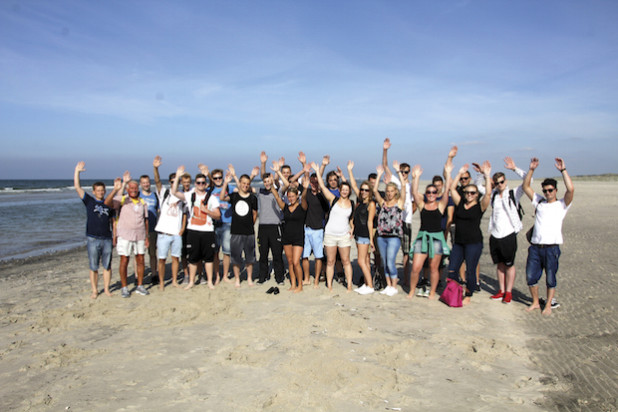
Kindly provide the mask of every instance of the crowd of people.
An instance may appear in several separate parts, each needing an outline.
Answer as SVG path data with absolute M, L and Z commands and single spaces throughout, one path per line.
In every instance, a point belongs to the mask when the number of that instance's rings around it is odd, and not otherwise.
M 419 187 L 423 168 L 395 160 L 389 167 L 388 152 L 392 144 L 388 138 L 383 143 L 382 163 L 359 185 L 354 175 L 354 161 L 347 162 L 348 179 L 339 166 L 322 177 L 331 160 L 327 154 L 320 162 L 308 162 L 303 152 L 299 152 L 300 167 L 296 175 L 282 157 L 270 163 L 265 152 L 260 153 L 260 165 L 238 176 L 232 164 L 225 171 L 198 164 L 199 173 L 193 177 L 181 166 L 169 176 L 167 188 L 162 184 L 159 171 L 163 159 L 157 155 L 153 161 L 155 192 L 147 174 L 134 181 L 128 171 L 114 181 L 113 190 L 107 195 L 103 182 L 95 182 L 91 196 L 81 188 L 80 174 L 85 171 L 84 161 L 75 166 L 74 186 L 87 211 L 86 236 L 93 299 L 98 296 L 98 269 L 103 267 L 104 293 L 110 296 L 112 252 L 114 245 L 120 258 L 119 271 L 122 297 L 131 297 L 127 275 L 130 256 L 135 255 L 136 294 L 149 295 L 144 285 L 145 255 L 149 255 L 152 284 L 164 290 L 167 258 L 171 256 L 171 285 L 191 289 L 200 278 L 212 290 L 222 281 L 241 286 L 241 274 L 244 266 L 248 285 L 261 284 L 269 280 L 272 272 L 278 286 L 269 288 L 268 293 L 278 293 L 286 278 L 283 253 L 286 257 L 290 291 L 297 293 L 310 284 L 317 288 L 322 278 L 330 291 L 336 278 L 349 290 L 366 296 L 377 291 L 389 297 L 397 294 L 401 286 L 410 290 L 406 297 L 422 296 L 437 299 L 441 272 L 446 268 L 447 277 L 461 283 L 465 292 L 462 304 L 467 305 L 479 287 L 478 266 L 484 244 L 480 220 L 491 205 L 489 251 L 497 270 L 499 290 L 490 298 L 507 304 L 512 301 L 518 233 L 523 229 L 520 199 L 525 193 L 535 208 L 534 225 L 530 232 L 526 273 L 532 299 L 529 310 L 542 309 L 545 315 L 558 305 L 555 299 L 556 277 L 562 240 L 562 222 L 573 199 L 574 188 L 563 159 L 555 158 L 555 165 L 562 175 L 567 190 L 563 198 L 558 199 L 558 181 L 546 178 L 542 183 L 543 197 L 531 189 L 532 176 L 540 161 L 532 158 L 527 173 L 517 167 L 511 158 L 505 158 L 505 168 L 514 171 L 524 181 L 514 189 L 508 189 L 504 172 L 493 173 L 489 161 L 471 164 L 479 175 L 473 183 L 469 164 L 462 165 L 453 178 L 456 145 L 448 153 L 442 176 L 434 176 L 421 194 Z M 354 243 L 357 250 L 357 265 L 362 275 L 355 290 L 351 252 Z M 546 274 L 547 300 L 539 299 L 538 284 L 544 270 Z M 419 232 L 413 237 L 412 218 L 417 211 L 420 219 Z M 396 259 L 400 249 L 403 253 L 402 272 L 397 270 Z M 253 187 L 252 182 L 259 174 L 264 188 Z M 257 260 L 259 273 L 255 282 L 253 268 Z M 314 258 L 314 273 L 310 273 L 311 254 Z M 379 190 L 381 180 L 385 182 L 385 191 Z M 256 239 L 259 253 L 256 260 Z

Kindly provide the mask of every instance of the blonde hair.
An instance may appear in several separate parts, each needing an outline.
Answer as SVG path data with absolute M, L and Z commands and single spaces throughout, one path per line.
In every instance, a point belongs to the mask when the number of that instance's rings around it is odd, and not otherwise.
M 401 195 L 400 190 L 397 185 L 393 182 L 389 182 L 386 186 L 386 190 L 387 189 L 390 187 L 394 188 L 396 191 L 395 199 L 399 199 Z

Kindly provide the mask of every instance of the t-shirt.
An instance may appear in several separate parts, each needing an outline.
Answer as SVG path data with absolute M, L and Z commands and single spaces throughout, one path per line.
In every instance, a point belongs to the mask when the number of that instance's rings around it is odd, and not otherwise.
M 250 235 L 254 234 L 254 229 L 253 212 L 258 209 L 257 197 L 252 193 L 246 197 L 242 197 L 239 193 L 235 192 L 229 194 L 232 214 L 231 227 L 231 234 L 244 235 Z
M 113 214 L 113 209 L 104 204 L 104 201 L 100 201 L 85 192 L 82 201 L 86 208 L 87 213 L 86 232 L 87 236 L 98 238 L 112 238 L 112 233 L 111 226 Z
M 455 218 L 457 222 L 455 233 L 455 243 L 464 244 L 482 243 L 483 239 L 480 224 L 484 212 L 483 212 L 479 203 L 478 202 L 467 210 L 464 206 L 464 202 L 462 200 L 455 208 Z
M 305 224 L 308 227 L 315 230 L 323 229 L 326 212 L 329 210 L 329 203 L 321 192 L 315 194 L 310 190 L 306 191 L 307 210 Z
M 214 221 L 210 216 L 200 210 L 200 206 L 206 198 L 208 192 L 207 191 L 200 195 L 192 188 L 190 191 L 185 193 L 185 198 L 189 208 L 189 218 L 187 228 L 191 230 L 203 232 L 214 232 Z M 207 204 L 207 208 L 210 212 L 219 207 L 219 201 L 216 197 L 211 195 Z M 195 199 L 191 207 L 191 200 L 195 192 Z
M 545 202 L 543 197 L 535 193 L 532 205 L 536 208 L 535 223 L 531 243 L 536 244 L 550 245 L 563 243 L 562 228 L 562 223 L 571 205 L 567 206 L 564 199 L 557 200 L 551 203 Z
M 403 214 L 403 221 L 408 224 L 412 224 L 413 210 L 413 205 L 414 199 L 411 193 L 411 186 L 409 182 L 405 186 L 405 200 Z M 391 182 L 394 182 L 401 191 L 401 183 L 397 177 L 393 174 L 391 177 Z
M 145 240 L 146 236 L 146 222 L 148 218 L 148 207 L 144 200 L 140 198 L 133 199 L 126 195 L 119 195 L 114 197 L 113 201 L 114 207 L 119 215 L 117 225 L 117 236 L 129 241 L 134 241 Z
M 148 217 L 149 231 L 151 232 L 155 231 L 156 224 L 158 219 L 159 201 L 156 193 L 152 192 L 148 195 L 144 195 L 144 194 L 140 189 L 139 196 L 145 201 L 148 206 Z
M 161 200 L 161 211 L 155 230 L 156 232 L 171 235 L 179 235 L 182 228 L 182 223 L 183 215 L 185 212 L 185 202 L 173 195 L 169 189 L 162 188 L 159 197 Z M 165 197 L 166 192 L 169 194 Z
M 220 222 L 230 224 L 232 221 L 232 211 L 230 202 L 221 200 L 220 197 L 222 186 L 218 187 L 216 186 L 213 190 L 212 195 L 218 199 L 220 204 L 219 208 L 220 208 L 221 217 Z M 232 194 L 236 186 L 228 185 L 227 190 L 228 193 Z
M 257 194 L 258 203 L 259 223 L 260 225 L 265 224 L 273 224 L 280 225 L 283 217 L 282 212 L 278 205 L 274 196 L 269 190 L 264 189 L 260 189 Z

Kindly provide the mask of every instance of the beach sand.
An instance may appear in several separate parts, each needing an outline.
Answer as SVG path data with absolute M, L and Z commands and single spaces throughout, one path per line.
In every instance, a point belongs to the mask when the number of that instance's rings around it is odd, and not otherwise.
M 481 260 L 482 293 L 476 293 L 469 307 L 452 309 L 439 302 L 416 297 L 409 302 L 402 293 L 390 298 L 379 294 L 360 296 L 336 284 L 332 293 L 310 287 L 300 294 L 290 294 L 285 286 L 278 296 L 264 293 L 273 283 L 237 289 L 225 282 L 212 291 L 202 284 L 189 291 L 167 287 L 164 293 L 152 287 L 150 296 L 122 299 L 117 289 L 113 298 L 102 295 L 96 300 L 91 300 L 85 249 L 0 265 L 0 304 L 2 328 L 0 347 L 0 410 L 214 410 L 308 410 L 329 411 L 417 410 L 422 407 L 432 410 L 616 410 L 618 357 L 616 352 L 616 267 L 615 256 L 618 191 L 617 182 L 576 182 L 575 200 L 564 224 L 565 241 L 558 278 L 558 299 L 562 305 L 549 317 L 524 312 L 530 297 L 525 281 L 526 242 L 521 233 L 514 303 L 506 305 L 488 299 L 495 289 L 495 271 L 486 249 Z M 532 209 L 526 199 L 525 228 L 532 224 Z M 118 281 L 118 258 L 114 257 L 113 282 Z

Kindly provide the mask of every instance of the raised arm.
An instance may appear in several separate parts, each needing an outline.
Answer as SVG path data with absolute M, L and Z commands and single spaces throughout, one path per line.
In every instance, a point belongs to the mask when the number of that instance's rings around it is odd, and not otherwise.
M 303 188 L 303 192 L 301 198 L 301 206 L 303 210 L 307 210 L 308 208 L 307 197 L 306 195 L 308 190 L 310 179 L 306 163 L 303 168 L 304 169 L 305 173 L 302 183 Z
M 266 151 L 262 151 L 260 154 L 260 176 L 263 176 L 266 172 L 266 162 L 268 161 L 268 157 L 265 152 Z
M 225 176 L 223 185 L 222 186 L 220 194 L 220 200 L 225 201 L 229 201 L 230 197 L 228 192 L 228 188 L 229 184 L 233 178 L 230 172 L 228 171 Z
M 255 166 L 252 170 L 249 177 L 250 177 L 250 182 L 252 182 L 255 177 L 259 174 L 260 170 L 261 169 L 257 166 Z
M 399 208 L 403 210 L 405 208 L 406 194 L 406 189 L 408 181 L 407 180 L 407 176 L 404 176 L 400 168 L 400 163 L 397 161 L 393 161 L 393 167 L 396 172 L 401 183 L 400 193 L 400 197 L 398 203 Z
M 453 165 L 453 161 L 454 157 L 456 157 L 458 150 L 458 148 L 455 144 L 450 150 L 447 156 L 447 158 L 446 165 L 450 165 L 451 166 L 451 170 L 453 170 L 454 166 Z M 443 176 L 445 180 L 445 182 L 447 177 L 446 175 Z M 449 186 L 444 186 L 447 187 Z
M 533 157 L 530 162 L 529 170 L 524 179 L 522 187 L 524 193 L 528 196 L 530 200 L 534 200 L 534 192 L 531 186 L 531 182 L 534 171 L 539 165 L 539 158 Z
M 459 205 L 461 201 L 461 197 L 457 189 L 460 180 L 462 175 L 468 171 L 469 165 L 465 163 L 459 170 L 448 189 L 451 193 L 451 196 L 455 205 Z
M 161 157 L 157 155 L 154 159 L 153 162 L 154 177 L 155 185 L 157 189 L 157 193 L 160 193 L 162 189 L 162 183 L 160 177 L 159 168 L 162 162 L 162 161 Z
M 228 163 L 228 171 L 234 180 L 235 183 L 238 188 L 240 186 L 240 182 L 238 177 L 237 176 L 234 166 L 230 163 L 229 165 Z
M 80 199 L 84 198 L 85 193 L 81 186 L 80 175 L 80 173 L 86 170 L 85 167 L 85 162 L 81 161 L 77 163 L 77 164 L 74 171 L 74 186 L 77 193 Z
M 390 140 L 387 136 L 384 141 L 383 144 L 382 165 L 385 175 L 385 181 L 390 183 L 391 179 L 392 173 L 389 168 L 388 164 L 388 160 L 387 156 L 388 150 L 391 146 Z
M 290 177 L 289 182 L 291 183 L 297 181 L 305 173 L 304 169 L 306 165 L 306 158 L 305 154 L 301 151 L 299 153 L 298 159 L 301 164 L 301 170 L 294 175 Z
M 114 184 L 113 189 L 110 193 L 106 198 L 104 202 L 104 204 L 111 208 L 113 208 L 113 199 L 120 190 L 122 189 L 123 185 L 121 178 L 120 179 L 119 177 L 114 180 Z
M 338 177 L 339 178 L 341 182 L 347 182 L 347 181 L 340 167 L 338 165 L 335 172 Z
M 319 171 L 316 171 L 316 172 L 319 176 L 323 176 L 324 170 L 325 172 L 326 167 L 330 162 L 330 156 L 328 155 L 324 155 L 322 159 L 322 162 Z
M 381 176 L 384 174 L 384 169 L 382 165 L 380 165 L 376 167 L 376 172 L 377 176 L 374 185 L 373 189 L 374 197 L 379 205 L 383 205 L 384 201 L 378 190 Z
M 451 175 L 453 168 L 453 163 L 447 161 L 445 165 L 443 170 L 443 174 L 445 178 L 445 187 L 448 188 L 452 186 L 452 179 Z M 439 209 L 443 214 L 447 209 L 449 196 L 447 191 L 442 197 L 439 203 Z
M 286 205 L 285 203 L 280 196 L 277 189 L 274 184 L 271 187 L 271 192 L 272 192 L 279 207 L 282 211 L 284 209 Z M 277 162 L 272 162 L 275 163 Z
M 555 160 L 555 165 L 557 169 L 561 172 L 566 189 L 567 190 L 564 197 L 564 201 L 568 207 L 571 203 L 574 195 L 574 186 L 570 177 L 567 172 L 565 163 L 562 158 L 557 157 Z
M 279 178 L 282 182 L 283 184 L 284 185 L 279 188 L 279 187 L 276 188 L 284 192 L 288 189 L 289 185 L 289 181 L 285 178 L 281 172 L 281 167 L 279 162 L 275 161 L 273 161 L 273 165 L 271 169 Z
M 322 175 L 320 172 L 324 165 L 320 166 L 316 165 L 318 164 L 312 161 L 311 166 L 314 170 L 316 173 L 317 179 L 323 195 L 327 200 L 330 205 L 335 198 L 335 197 L 327 188 L 325 185 Z
M 420 211 L 424 206 L 424 197 L 420 194 L 418 189 L 419 187 L 420 176 L 421 176 L 423 171 L 420 165 L 415 165 L 411 171 L 412 182 L 411 187 L 411 193 L 413 197 L 414 201 Z
M 349 182 L 355 194 L 356 194 L 357 198 L 360 198 L 360 192 L 358 186 L 354 177 L 353 172 L 354 162 L 350 159 L 347 164 L 347 167 L 349 175 Z
M 179 199 L 185 201 L 187 200 L 185 196 L 185 193 L 178 190 L 179 180 L 180 182 L 181 178 L 185 172 L 185 167 L 181 165 L 177 168 L 176 173 L 176 178 L 172 184 L 171 193 Z
M 485 193 L 488 195 L 483 196 L 480 203 L 482 212 L 483 211 L 487 210 L 491 201 L 491 171 L 491 165 L 489 161 L 485 161 L 481 166 L 480 169 L 485 179 Z

